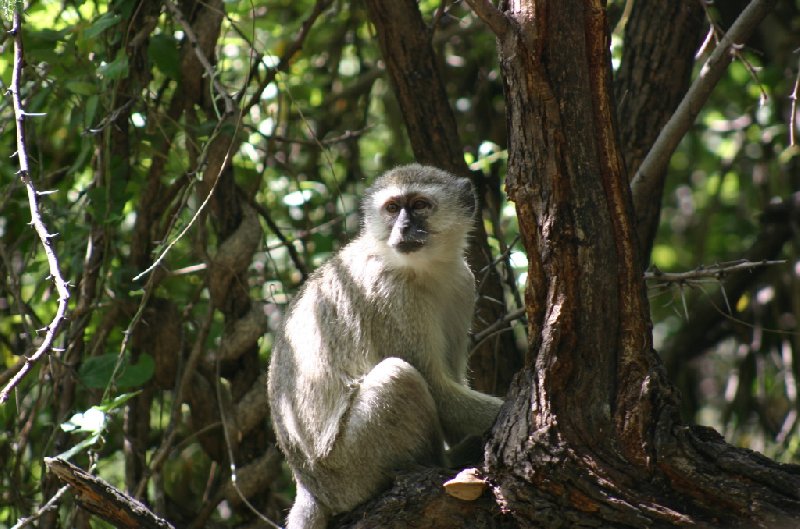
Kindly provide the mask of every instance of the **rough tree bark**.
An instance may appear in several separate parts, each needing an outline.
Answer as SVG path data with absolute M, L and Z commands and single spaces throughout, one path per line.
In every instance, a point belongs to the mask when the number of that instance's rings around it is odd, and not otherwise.
M 654 350 L 630 189 L 615 127 L 607 23 L 602 0 L 505 0 L 498 9 L 488 0 L 467 0 L 497 36 L 506 91 L 509 134 L 508 193 L 514 201 L 529 260 L 529 280 L 526 295 L 530 342 L 525 367 L 517 376 L 486 448 L 486 475 L 492 484 L 497 511 L 472 512 L 473 527 L 507 524 L 523 527 L 599 526 L 606 527 L 790 527 L 800 517 L 800 467 L 777 464 L 757 454 L 729 446 L 710 428 L 684 426 L 678 418 L 676 397 Z M 398 527 L 399 502 L 386 501 L 400 490 L 416 494 L 424 479 L 412 486 L 400 482 L 399 488 L 352 513 L 341 525 L 359 527 Z M 415 509 L 417 527 L 458 527 L 457 518 L 436 518 L 441 494 L 433 485 Z

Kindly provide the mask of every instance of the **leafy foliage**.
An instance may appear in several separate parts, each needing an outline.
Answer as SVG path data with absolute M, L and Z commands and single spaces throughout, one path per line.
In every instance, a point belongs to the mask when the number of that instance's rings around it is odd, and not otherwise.
M 292 495 L 291 482 L 274 449 L 261 377 L 282 309 L 307 275 L 358 229 L 358 195 L 379 171 L 413 159 L 406 133 L 365 8 L 357 2 L 263 0 L 173 4 L 184 20 L 164 3 L 127 0 L 64 2 L 40 0 L 26 6 L 23 29 L 25 61 L 22 86 L 32 174 L 65 277 L 72 287 L 69 320 L 48 360 L 38 363 L 0 408 L 0 527 L 34 513 L 59 486 L 42 472 L 42 457 L 65 453 L 85 467 L 95 463 L 102 477 L 150 502 L 171 520 L 200 525 L 213 518 L 232 526 L 255 518 L 230 486 L 229 458 L 234 460 L 242 493 L 266 516 L 279 521 Z M 682 270 L 739 258 L 762 239 L 776 205 L 799 193 L 798 146 L 789 146 L 790 100 L 797 73 L 790 59 L 791 35 L 800 23 L 800 3 L 783 3 L 752 49 L 744 49 L 672 160 L 652 263 L 662 270 Z M 709 306 L 709 293 L 720 288 L 718 281 L 653 289 L 652 306 L 656 341 L 683 392 L 686 416 L 718 427 L 735 442 L 798 463 L 797 382 L 800 371 L 798 237 L 795 230 L 776 247 L 787 263 L 759 273 L 728 306 Z M 433 42 L 458 124 L 466 161 L 486 186 L 484 219 L 492 255 L 511 254 L 506 302 L 518 301 L 527 263 L 515 243 L 518 235 L 513 209 L 502 197 L 506 138 L 503 95 L 493 38 L 464 6 L 425 1 L 419 3 L 427 22 L 437 21 Z M 56 296 L 17 172 L 15 159 L 0 165 L 0 380 L 4 387 L 56 312 Z M 673 350 L 668 344 L 690 324 L 684 304 L 720 313 L 712 334 L 697 340 L 697 350 Z M 0 100 L 0 137 L 4 146 L 16 145 L 11 98 Z M 3 93 L 11 84 L 13 46 L 4 21 L 0 74 Z M 41 520 L 44 527 L 60 516 L 88 526 L 69 500 Z M 236 104 L 234 115 L 225 113 L 226 97 Z M 713 12 L 723 27 L 728 14 Z M 626 2 L 609 2 L 614 13 Z

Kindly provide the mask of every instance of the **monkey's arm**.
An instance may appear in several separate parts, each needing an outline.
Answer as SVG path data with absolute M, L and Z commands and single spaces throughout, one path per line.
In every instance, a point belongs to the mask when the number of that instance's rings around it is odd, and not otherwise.
M 444 380 L 436 384 L 437 388 L 433 391 L 446 441 L 449 445 L 453 446 L 468 436 L 473 435 L 481 436 L 492 426 L 503 403 L 499 398 L 481 393 L 451 380 Z

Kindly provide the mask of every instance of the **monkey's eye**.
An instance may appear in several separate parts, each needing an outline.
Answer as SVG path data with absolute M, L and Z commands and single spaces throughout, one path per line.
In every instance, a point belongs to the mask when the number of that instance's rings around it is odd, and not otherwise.
M 394 214 L 399 212 L 401 208 L 400 207 L 396 202 L 392 201 L 390 201 L 384 205 L 384 209 L 390 214 Z
M 423 199 L 416 199 L 412 204 L 412 209 L 416 210 L 420 210 L 429 208 L 431 207 L 431 203 L 427 200 Z

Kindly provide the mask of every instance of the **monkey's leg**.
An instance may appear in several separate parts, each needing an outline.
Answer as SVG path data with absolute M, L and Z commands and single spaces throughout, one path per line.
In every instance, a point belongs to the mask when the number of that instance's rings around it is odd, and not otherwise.
M 435 403 L 424 378 L 412 365 L 398 358 L 387 358 L 374 367 L 360 383 L 332 451 L 321 464 L 326 471 L 316 476 L 318 485 L 311 490 L 336 513 L 350 510 L 390 484 L 395 470 L 416 465 L 438 465 L 443 463 L 443 440 Z

